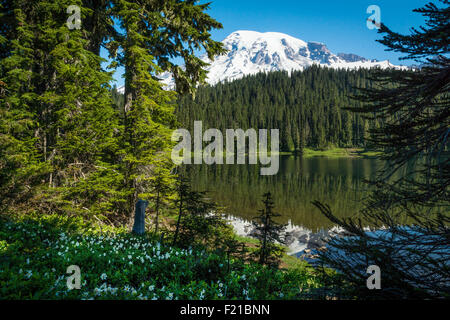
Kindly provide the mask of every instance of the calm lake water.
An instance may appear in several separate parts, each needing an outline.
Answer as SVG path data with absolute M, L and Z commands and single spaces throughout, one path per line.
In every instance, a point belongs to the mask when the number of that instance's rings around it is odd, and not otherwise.
M 323 216 L 317 208 L 312 205 L 310 201 L 317 200 L 329 204 L 335 214 L 340 217 L 358 216 L 358 211 L 362 206 L 361 201 L 367 194 L 368 185 L 364 183 L 363 179 L 373 178 L 380 162 L 374 159 L 348 158 L 331 158 L 321 157 L 305 158 L 294 156 L 280 156 L 280 167 L 277 175 L 271 176 L 260 176 L 259 165 L 190 165 L 185 167 L 187 175 L 191 181 L 196 191 L 209 191 L 209 196 L 220 205 L 226 207 L 227 214 L 249 220 L 256 216 L 262 205 L 261 199 L 263 194 L 268 191 L 272 193 L 275 204 L 275 211 L 281 214 L 281 222 L 305 227 L 313 231 L 322 228 L 327 228 L 332 226 L 328 219 Z

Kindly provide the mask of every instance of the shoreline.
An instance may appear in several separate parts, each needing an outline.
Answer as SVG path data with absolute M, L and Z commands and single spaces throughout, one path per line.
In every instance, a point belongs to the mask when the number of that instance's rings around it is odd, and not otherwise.
M 268 151 L 266 156 L 277 155 L 286 156 L 303 157 L 307 158 L 314 157 L 341 158 L 354 158 L 369 159 L 373 159 L 380 155 L 380 153 L 375 151 L 367 150 L 363 148 L 332 148 L 324 150 L 318 149 L 309 148 L 305 148 L 303 152 L 295 151 L 290 151 L 272 152 Z M 222 156 L 226 158 L 227 153 L 223 151 Z M 191 157 L 194 157 L 195 152 L 191 152 Z M 259 155 L 260 151 L 253 154 Z M 245 153 L 245 157 L 249 155 L 249 153 Z M 181 156 L 177 159 L 184 159 Z

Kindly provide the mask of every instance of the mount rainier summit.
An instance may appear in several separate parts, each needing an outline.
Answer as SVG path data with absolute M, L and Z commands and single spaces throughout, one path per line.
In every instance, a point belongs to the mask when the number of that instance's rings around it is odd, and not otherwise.
M 262 33 L 253 31 L 236 31 L 227 36 L 222 42 L 228 51 L 225 55 L 218 56 L 212 62 L 205 56 L 201 59 L 211 64 L 207 67 L 208 74 L 207 83 L 213 85 L 224 80 L 233 81 L 247 75 L 255 74 L 261 72 L 302 70 L 312 65 L 319 65 L 331 68 L 353 69 L 378 67 L 383 68 L 404 68 L 392 64 L 387 60 L 383 61 L 369 60 L 354 54 L 339 53 L 335 54 L 329 51 L 325 44 L 317 42 L 306 42 L 283 33 L 273 32 Z M 166 72 L 159 76 L 167 88 L 174 88 L 174 81 L 171 75 Z M 123 92 L 123 86 L 118 90 Z

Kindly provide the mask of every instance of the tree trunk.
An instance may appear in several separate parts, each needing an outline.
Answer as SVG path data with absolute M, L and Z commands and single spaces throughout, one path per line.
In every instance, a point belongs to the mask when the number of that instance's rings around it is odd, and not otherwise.
M 177 239 L 179 231 L 181 219 L 182 212 L 183 200 L 183 198 L 181 194 L 180 197 L 179 214 L 177 222 L 176 229 L 173 241 L 173 246 L 175 246 Z
M 155 229 L 155 234 L 159 233 L 158 232 L 159 220 L 159 213 L 160 199 L 160 195 L 158 190 L 157 194 L 156 203 L 156 208 Z

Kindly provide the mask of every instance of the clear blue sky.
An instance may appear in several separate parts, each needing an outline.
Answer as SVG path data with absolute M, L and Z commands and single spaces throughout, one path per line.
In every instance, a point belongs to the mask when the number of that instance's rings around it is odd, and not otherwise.
M 214 0 L 206 1 L 202 0 L 201 3 L 212 1 L 208 14 L 223 24 L 223 29 L 211 32 L 213 39 L 220 41 L 235 30 L 250 30 L 262 32 L 281 32 L 306 41 L 316 41 L 325 43 L 332 53 L 353 53 L 370 59 L 387 60 L 395 64 L 410 65 L 414 61 L 399 61 L 400 54 L 385 51 L 385 47 L 375 41 L 381 37 L 375 29 L 369 30 L 366 25 L 366 20 L 370 15 L 365 12 L 370 5 L 379 5 L 381 12 L 381 21 L 393 30 L 402 33 L 408 33 L 412 26 L 417 27 L 424 24 L 424 19 L 422 15 L 411 11 L 416 8 L 422 7 L 430 1 L 416 0 L 340 0 L 280 0 L 276 1 L 250 0 Z M 119 71 L 115 77 L 118 86 L 124 84 Z

